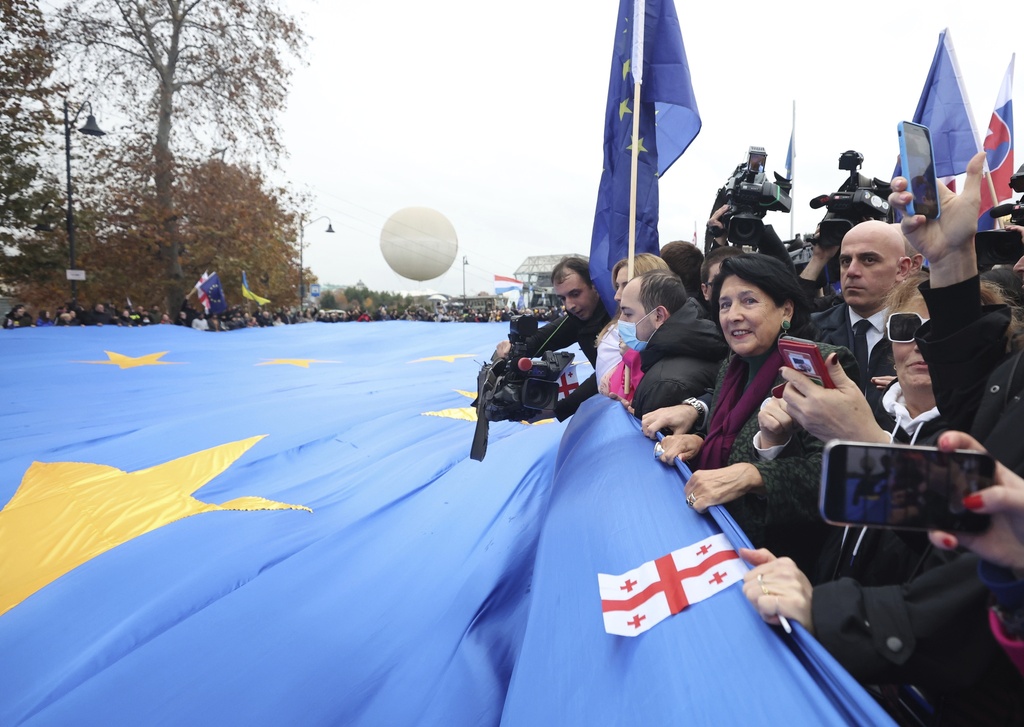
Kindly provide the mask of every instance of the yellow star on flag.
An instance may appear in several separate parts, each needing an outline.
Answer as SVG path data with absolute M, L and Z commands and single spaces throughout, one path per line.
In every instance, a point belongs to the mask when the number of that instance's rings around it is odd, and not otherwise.
M 135 472 L 127 472 L 105 465 L 75 462 L 31 463 L 16 492 L 0 513 L 0 615 L 76 567 L 132 539 L 183 518 L 214 511 L 311 510 L 307 507 L 277 502 L 258 497 L 240 497 L 219 505 L 200 501 L 191 495 L 221 473 L 264 436 L 257 436 L 208 449 Z
M 258 366 L 279 365 L 291 365 L 308 369 L 311 363 L 341 363 L 336 361 L 309 359 L 292 359 L 281 358 L 277 359 L 268 359 L 254 365 Z
M 623 81 L 630 72 L 631 64 L 631 59 L 628 59 L 624 62 L 623 67 L 622 75 Z
M 187 362 L 169 362 L 158 360 L 168 353 L 167 351 L 149 354 L 138 357 L 132 357 L 109 351 L 103 351 L 108 356 L 108 360 L 102 361 L 79 361 L 79 363 L 106 365 L 116 365 L 122 370 L 136 367 L 162 365 L 183 364 Z
M 457 408 L 452 408 L 436 411 L 424 412 L 420 415 L 463 420 L 471 422 L 476 422 L 478 418 L 475 407 L 461 407 Z M 556 419 L 548 418 L 534 422 L 520 421 L 521 424 L 528 425 L 537 425 L 553 423 Z M 476 393 L 463 390 L 454 390 L 466 398 L 475 399 L 477 395 Z
M 626 113 L 632 113 L 631 109 L 628 108 L 628 99 L 624 99 L 620 104 L 619 109 L 619 117 L 621 121 Z
M 639 140 L 639 148 L 640 152 L 645 152 L 649 151 L 642 145 L 644 140 L 642 136 Z M 633 146 L 631 143 L 627 148 L 627 150 L 633 150 Z
M 453 355 L 446 355 L 421 358 L 408 363 L 414 363 L 432 361 L 445 361 L 452 364 L 456 359 L 467 358 L 473 358 L 476 354 L 457 354 Z

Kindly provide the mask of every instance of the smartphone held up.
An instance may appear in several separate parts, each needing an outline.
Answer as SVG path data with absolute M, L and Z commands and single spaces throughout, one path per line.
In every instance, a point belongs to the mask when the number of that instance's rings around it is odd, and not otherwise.
M 957 531 L 975 533 L 984 531 L 989 525 L 989 516 L 972 512 L 963 506 L 963 497 L 992 485 L 995 469 L 994 459 L 982 452 L 959 450 L 944 452 L 934 447 L 859 443 L 834 440 L 825 446 L 819 507 L 823 518 L 832 524 L 874 526 L 900 529 Z
M 906 206 L 907 214 L 912 215 L 920 214 L 930 219 L 937 219 L 941 215 L 938 194 L 938 183 L 935 171 L 935 164 L 930 133 L 928 127 L 904 121 L 898 124 L 898 131 L 902 174 L 908 181 L 908 188 L 914 199 Z

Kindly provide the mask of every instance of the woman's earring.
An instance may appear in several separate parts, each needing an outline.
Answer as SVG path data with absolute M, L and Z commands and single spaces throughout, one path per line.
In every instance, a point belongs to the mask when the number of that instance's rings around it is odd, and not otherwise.
M 782 331 L 784 332 L 788 332 L 791 326 L 790 321 L 786 319 L 784 319 L 782 323 Z

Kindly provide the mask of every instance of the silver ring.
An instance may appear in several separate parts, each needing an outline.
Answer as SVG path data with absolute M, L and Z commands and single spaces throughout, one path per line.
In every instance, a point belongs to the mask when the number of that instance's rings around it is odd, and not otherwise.
M 686 502 L 689 507 L 693 508 L 697 499 L 698 499 L 692 491 L 686 498 Z
M 660 441 L 655 444 L 654 449 L 654 458 L 660 458 L 664 453 L 664 449 Z

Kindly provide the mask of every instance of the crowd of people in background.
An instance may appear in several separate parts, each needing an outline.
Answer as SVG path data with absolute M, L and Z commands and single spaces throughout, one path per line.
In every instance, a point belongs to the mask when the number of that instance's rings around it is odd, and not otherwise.
M 120 308 L 120 313 L 111 303 L 97 303 L 91 309 L 71 302 L 57 308 L 51 316 L 49 310 L 41 309 L 35 315 L 23 304 L 15 304 L 3 319 L 3 329 L 58 326 L 106 326 L 139 327 L 154 325 L 177 325 L 203 331 L 226 331 L 247 328 L 278 326 L 314 322 L 326 323 L 384 321 L 463 322 L 508 322 L 512 316 L 527 312 L 542 320 L 553 320 L 561 314 L 561 309 L 546 306 L 521 311 L 515 306 L 485 310 L 440 307 L 408 306 L 401 310 L 397 307 L 380 306 L 375 310 L 367 310 L 358 305 L 342 310 L 303 309 L 279 307 L 276 311 L 261 306 L 251 311 L 245 306 L 234 306 L 218 314 L 194 308 L 186 301 L 176 313 L 163 312 L 157 305 L 147 307 L 127 305 Z

